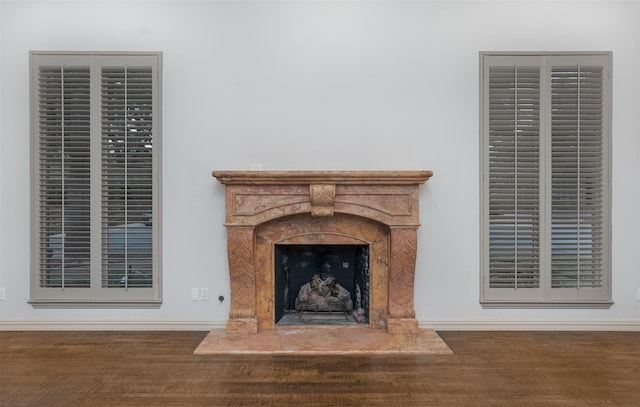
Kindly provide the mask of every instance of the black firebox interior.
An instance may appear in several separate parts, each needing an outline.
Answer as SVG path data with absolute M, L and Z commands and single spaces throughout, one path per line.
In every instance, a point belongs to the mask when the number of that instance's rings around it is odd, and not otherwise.
M 361 308 L 364 312 L 365 324 L 368 320 L 369 312 L 369 245 L 275 245 L 275 323 L 281 321 L 285 315 L 295 313 L 295 301 L 301 287 L 311 281 L 313 274 L 318 274 L 323 280 L 330 275 L 334 276 L 339 284 L 351 293 L 354 310 Z

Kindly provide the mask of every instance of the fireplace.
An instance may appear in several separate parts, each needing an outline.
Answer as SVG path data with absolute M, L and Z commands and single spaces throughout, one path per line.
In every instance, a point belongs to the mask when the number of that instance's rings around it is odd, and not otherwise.
M 390 333 L 418 333 L 419 329 L 413 305 L 415 265 L 419 222 L 419 186 L 431 177 L 431 171 L 214 171 L 212 175 L 225 185 L 227 241 L 231 291 L 231 306 L 226 328 L 228 334 L 246 334 L 281 329 L 280 321 L 285 314 L 295 311 L 295 299 L 305 279 L 310 279 L 326 263 L 336 272 L 353 267 L 353 272 L 340 281 L 351 294 L 356 304 L 354 308 L 365 315 L 356 325 Z M 283 258 L 301 257 L 315 249 L 319 257 L 309 269 L 295 276 L 295 283 L 291 284 L 291 269 L 285 270 L 282 264 Z M 283 325 L 288 328 L 295 324 L 295 320 Z

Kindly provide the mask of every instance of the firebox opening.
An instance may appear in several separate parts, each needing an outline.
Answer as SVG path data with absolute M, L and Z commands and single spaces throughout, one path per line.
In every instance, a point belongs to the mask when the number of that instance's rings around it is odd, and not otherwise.
M 369 245 L 275 245 L 275 324 L 280 325 L 343 325 L 368 324 L 369 316 Z

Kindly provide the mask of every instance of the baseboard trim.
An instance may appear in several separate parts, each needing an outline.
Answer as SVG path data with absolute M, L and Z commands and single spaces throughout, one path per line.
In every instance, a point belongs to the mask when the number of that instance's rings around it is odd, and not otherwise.
M 425 320 L 419 322 L 421 328 L 426 328 L 433 329 L 437 331 L 640 331 L 640 320 L 588 321 L 508 321 L 488 320 L 478 321 L 450 320 Z
M 226 325 L 226 321 L 119 321 L 80 321 L 0 321 L 0 331 L 111 331 L 209 331 L 216 328 L 224 328 Z
M 438 331 L 636 331 L 640 332 L 640 320 L 590 321 L 504 321 L 490 320 L 476 321 L 454 320 L 424 320 L 418 322 L 421 328 L 432 329 Z M 74 321 L 49 320 L 45 321 L 0 321 L 0 331 L 104 331 L 207 331 L 226 327 L 226 321 L 92 321 L 80 320 Z

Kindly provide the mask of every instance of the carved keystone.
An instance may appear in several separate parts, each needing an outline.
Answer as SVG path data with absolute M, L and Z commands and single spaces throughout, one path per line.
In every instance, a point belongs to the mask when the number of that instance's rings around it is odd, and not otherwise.
M 311 215 L 314 217 L 329 216 L 333 216 L 334 212 L 333 207 L 335 202 L 336 188 L 335 184 L 310 184 L 310 193 Z

